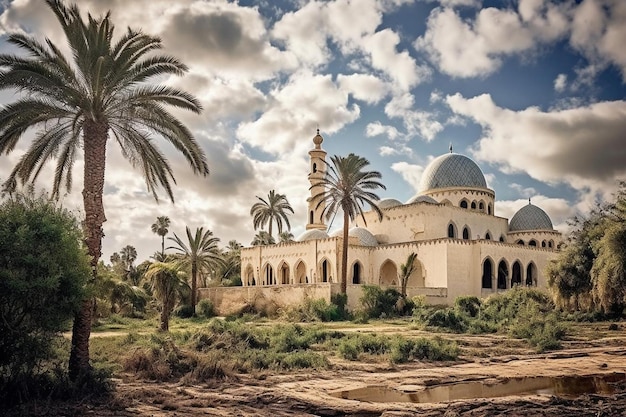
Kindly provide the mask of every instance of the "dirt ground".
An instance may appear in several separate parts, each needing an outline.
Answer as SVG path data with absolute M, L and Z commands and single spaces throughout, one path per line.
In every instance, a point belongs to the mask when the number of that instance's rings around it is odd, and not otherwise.
M 514 344 L 508 347 L 504 338 L 496 336 L 454 336 L 463 348 L 464 355 L 456 362 L 416 362 L 399 366 L 383 362 L 371 363 L 343 361 L 335 357 L 331 358 L 332 368 L 327 370 L 277 374 L 240 375 L 202 385 L 185 385 L 178 383 L 159 383 L 137 380 L 128 375 L 117 380 L 114 397 L 104 402 L 58 405 L 32 414 L 76 416 L 233 416 L 402 416 L 540 416 L 557 417 L 594 416 L 626 416 L 626 330 L 622 324 L 620 331 L 601 333 L 594 340 L 585 335 L 581 326 L 580 337 L 571 337 L 560 351 L 538 354 Z M 398 398 L 371 398 L 367 401 L 348 399 L 350 394 L 367 387 L 404 391 L 418 391 L 428 388 L 474 381 L 484 385 L 525 377 L 602 376 L 617 375 L 618 382 L 610 385 L 612 393 L 582 395 L 565 397 L 548 394 L 519 395 L 490 398 L 475 398 L 429 403 L 395 402 Z M 383 333 L 399 332 L 398 327 L 377 329 Z

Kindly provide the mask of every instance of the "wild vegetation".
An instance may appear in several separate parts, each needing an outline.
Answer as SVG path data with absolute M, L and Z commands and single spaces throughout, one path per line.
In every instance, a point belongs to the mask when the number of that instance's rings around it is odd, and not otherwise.
M 559 307 L 569 311 L 580 310 L 590 312 L 598 312 L 609 316 L 620 317 L 626 305 L 626 183 L 621 183 L 620 189 L 615 197 L 615 201 L 600 205 L 586 217 L 578 217 L 572 220 L 573 229 L 565 246 L 560 252 L 556 261 L 548 267 L 549 284 Z

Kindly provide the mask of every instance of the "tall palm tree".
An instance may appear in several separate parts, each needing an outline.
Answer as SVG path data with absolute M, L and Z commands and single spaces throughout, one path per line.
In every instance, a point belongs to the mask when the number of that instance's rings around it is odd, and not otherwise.
M 366 223 L 362 207 L 365 202 L 378 214 L 379 220 L 382 220 L 382 212 L 376 204 L 380 197 L 368 190 L 379 188 L 386 189 L 384 185 L 377 180 L 383 176 L 377 171 L 363 171 L 369 164 L 369 160 L 351 153 L 346 157 L 341 157 L 336 155 L 331 158 L 332 163 L 325 177 L 321 179 L 321 184 L 325 187 L 322 191 L 313 196 L 313 201 L 317 201 L 316 207 L 326 204 L 320 216 L 325 216 L 328 221 L 341 209 L 343 213 L 343 233 L 341 279 L 341 293 L 346 295 L 347 287 L 347 271 L 349 223 L 359 215 L 363 218 L 364 223 Z
M 137 253 L 136 248 L 130 245 L 127 245 L 121 249 L 120 254 L 120 259 L 124 267 L 124 275 L 125 280 L 129 281 L 134 271 L 134 262 L 137 257 Z
M 109 14 L 96 18 L 90 15 L 84 22 L 76 5 L 66 6 L 62 0 L 45 0 L 56 16 L 67 39 L 71 53 L 68 58 L 48 38 L 42 43 L 33 36 L 17 33 L 8 35 L 7 41 L 28 53 L 24 57 L 11 54 L 0 55 L 0 90 L 8 89 L 20 91 L 18 99 L 0 110 L 0 153 L 10 153 L 27 131 L 39 128 L 28 150 L 20 159 L 4 184 L 6 190 L 14 190 L 19 179 L 22 183 L 34 182 L 47 162 L 56 159 L 56 167 L 53 177 L 53 196 L 58 196 L 61 188 L 71 189 L 72 169 L 81 152 L 83 156 L 83 193 L 85 242 L 92 261 L 93 280 L 100 255 L 105 217 L 103 202 L 107 142 L 112 138 L 120 145 L 123 156 L 134 166 L 142 170 L 149 191 L 157 198 L 156 190 L 161 185 L 173 201 L 171 183 L 173 173 L 164 155 L 155 147 L 154 136 L 162 137 L 182 153 L 196 174 L 207 175 L 209 171 L 205 155 L 187 127 L 167 110 L 166 105 L 199 113 L 201 108 L 197 99 L 190 94 L 170 87 L 148 84 L 153 78 L 184 74 L 188 68 L 175 58 L 153 53 L 163 47 L 160 39 L 129 28 L 118 40 L 113 40 L 114 27 Z M 92 299 L 86 299 L 74 319 L 69 369 L 71 379 L 92 370 L 89 361 L 89 339 L 91 328 Z
M 168 228 L 170 225 L 170 221 L 169 217 L 165 216 L 158 216 L 156 222 L 151 225 L 152 232 L 160 236 L 162 240 L 162 249 L 161 254 L 164 259 L 164 252 L 165 248 L 164 243 L 164 239 L 168 232 Z
M 186 226 L 187 244 L 175 234 L 170 238 L 176 245 L 167 248 L 177 251 L 180 266 L 191 272 L 191 303 L 193 315 L 195 315 L 195 310 L 197 302 L 197 284 L 198 274 L 205 274 L 221 265 L 223 262 L 220 249 L 217 245 L 220 239 L 213 236 L 212 231 L 208 230 L 204 231 L 202 227 L 196 229 L 195 235 L 193 235 L 189 227 Z
M 153 293 L 160 302 L 162 307 L 160 319 L 160 331 L 169 331 L 169 318 L 178 300 L 182 299 L 188 287 L 188 285 L 185 279 L 185 274 L 177 263 L 172 263 L 154 262 L 148 269 L 145 275 L 146 279 L 150 280 Z
M 254 228 L 256 231 L 259 227 L 264 228 L 267 223 L 269 223 L 268 232 L 271 237 L 272 235 L 272 226 L 275 221 L 280 234 L 283 228 L 283 221 L 287 227 L 287 230 L 290 230 L 290 224 L 286 212 L 289 211 L 293 214 L 294 212 L 285 195 L 276 193 L 275 190 L 271 190 L 268 195 L 267 200 L 257 196 L 258 202 L 251 207 L 250 213 L 253 217 Z

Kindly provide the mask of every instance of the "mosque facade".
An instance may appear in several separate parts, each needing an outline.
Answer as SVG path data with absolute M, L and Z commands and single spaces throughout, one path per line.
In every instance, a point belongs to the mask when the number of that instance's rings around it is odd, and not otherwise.
M 530 202 L 519 210 L 510 220 L 494 215 L 496 202 L 494 191 L 488 188 L 482 171 L 472 159 L 451 151 L 431 161 L 424 171 L 416 195 L 404 203 L 392 198 L 381 199 L 378 204 L 384 216 L 381 221 L 375 211 L 366 211 L 363 218 L 356 218 L 349 230 L 348 269 L 348 298 L 364 284 L 399 288 L 399 271 L 411 253 L 416 253 L 415 269 L 408 280 L 407 291 L 408 296 L 422 294 L 435 297 L 436 302 L 451 304 L 456 297 L 468 295 L 482 297 L 517 286 L 547 287 L 546 266 L 556 255 L 562 236 L 553 226 L 550 218 L 543 210 Z M 342 258 L 342 230 L 329 235 L 322 214 L 324 207 L 309 197 L 306 231 L 293 242 L 244 248 L 241 253 L 241 274 L 243 286 L 249 288 L 279 289 L 284 298 L 292 288 L 298 295 L 306 287 L 327 287 L 338 292 Z M 323 139 L 319 132 L 313 139 L 314 148 L 309 152 L 310 164 L 309 180 L 311 196 L 318 194 L 323 186 L 320 181 L 326 173 L 326 153 L 321 146 Z

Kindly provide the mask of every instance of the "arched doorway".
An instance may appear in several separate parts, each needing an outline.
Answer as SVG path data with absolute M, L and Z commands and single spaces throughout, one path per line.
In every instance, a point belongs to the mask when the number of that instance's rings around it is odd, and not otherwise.
M 536 265 L 532 262 L 530 262 L 527 267 L 525 285 L 528 286 L 537 286 L 537 270 Z
M 352 271 L 352 283 L 355 284 L 360 284 L 362 277 L 361 279 L 362 268 L 359 262 L 358 261 L 353 264 Z
M 483 263 L 482 286 L 483 289 L 493 289 L 493 264 L 490 258 L 486 258 Z
M 295 283 L 298 284 L 303 284 L 307 283 L 306 270 L 306 266 L 304 262 L 300 260 L 297 264 L 296 266 L 295 273 Z
M 321 281 L 325 283 L 330 281 L 330 265 L 329 260 L 325 259 L 321 262 L 320 267 L 320 269 Z
M 513 265 L 512 269 L 511 286 L 511 287 L 518 286 L 522 284 L 522 267 L 519 261 L 516 261 Z
M 498 264 L 497 285 L 497 289 L 506 289 L 507 287 L 507 282 L 509 273 L 508 270 L 508 266 L 504 260 L 503 260 Z
M 283 284 L 289 284 L 290 273 L 290 269 L 288 264 L 284 261 L 279 268 L 279 275 L 280 283 Z
M 381 265 L 380 272 L 380 285 L 384 285 L 389 286 L 394 285 L 399 285 L 398 278 L 398 271 L 395 263 L 388 259 Z

